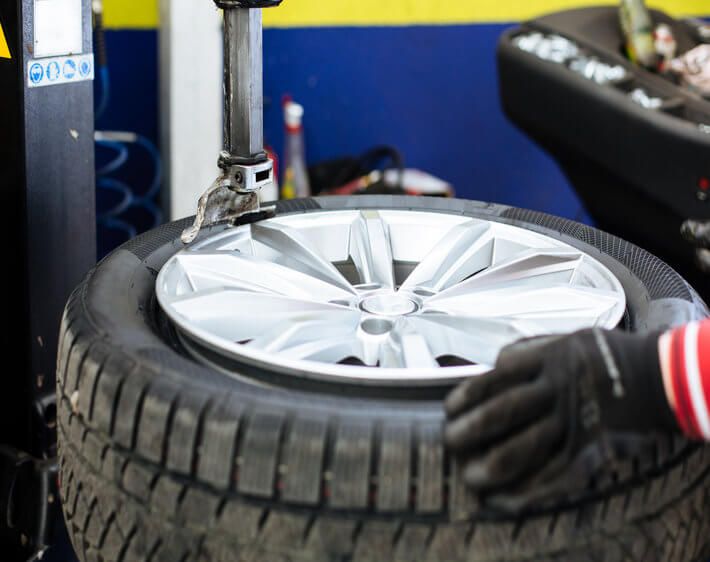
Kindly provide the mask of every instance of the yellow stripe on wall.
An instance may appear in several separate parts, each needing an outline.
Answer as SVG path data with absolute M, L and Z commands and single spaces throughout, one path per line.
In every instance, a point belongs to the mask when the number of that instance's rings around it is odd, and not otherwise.
M 159 15 L 158 0 L 103 0 L 104 16 L 104 24 L 106 28 L 113 29 L 150 29 L 158 27 Z M 195 1 L 211 1 L 209 0 L 192 0 Z
M 458 24 L 492 22 L 510 22 L 528 19 L 545 13 L 588 5 L 590 1 L 569 0 L 384 0 L 287 0 L 278 8 L 265 11 L 264 22 L 271 27 L 286 27 L 351 25 L 362 26 L 436 24 Z M 655 3 L 664 10 L 679 15 L 710 13 L 710 5 L 707 0 L 662 0 Z
M 544 13 L 588 5 L 594 1 L 574 0 L 353 0 L 285 0 L 280 7 L 265 10 L 264 21 L 268 27 L 366 26 L 389 26 L 432 24 L 456 24 L 517 21 L 527 19 Z M 107 28 L 155 28 L 158 24 L 158 0 L 104 0 L 105 22 Z M 655 0 L 651 5 L 677 16 L 710 14 L 710 5 L 707 0 Z M 191 0 L 209 3 L 212 0 Z

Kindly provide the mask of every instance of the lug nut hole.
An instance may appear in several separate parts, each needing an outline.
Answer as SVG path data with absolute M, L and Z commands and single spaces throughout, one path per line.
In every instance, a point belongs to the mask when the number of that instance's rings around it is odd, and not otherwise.
M 432 291 L 425 289 L 416 289 L 415 291 L 414 289 L 414 294 L 418 296 L 427 298 L 428 297 L 434 296 L 436 293 Z
M 359 291 L 373 291 L 378 290 L 382 288 L 382 286 L 378 284 L 361 284 L 359 285 L 355 285 L 355 289 Z
M 390 320 L 379 318 L 368 318 L 361 323 L 361 328 L 366 334 L 378 336 L 389 333 L 394 328 L 394 323 Z

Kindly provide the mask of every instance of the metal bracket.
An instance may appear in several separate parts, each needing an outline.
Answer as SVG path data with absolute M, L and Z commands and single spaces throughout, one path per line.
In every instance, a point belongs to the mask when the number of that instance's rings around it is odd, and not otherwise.
M 273 182 L 273 162 L 269 159 L 261 163 L 251 165 L 237 164 L 230 166 L 227 171 L 227 175 L 232 179 L 238 191 L 243 192 L 259 192 L 261 188 Z
M 38 459 L 8 446 L 0 446 L 0 534 L 4 537 L 3 544 L 17 544 L 17 549 L 36 559 L 40 558 L 51 542 L 54 531 L 54 522 L 59 518 L 59 502 L 57 486 L 58 468 L 57 458 Z
M 273 181 L 273 161 L 267 160 L 253 165 L 237 164 L 227 166 L 224 172 L 200 198 L 194 223 L 182 233 L 181 239 L 183 243 L 188 244 L 194 241 L 202 228 L 218 224 L 227 223 L 234 224 L 237 220 L 245 215 L 263 213 L 265 218 L 273 215 L 273 208 L 260 209 L 259 193 L 262 187 Z

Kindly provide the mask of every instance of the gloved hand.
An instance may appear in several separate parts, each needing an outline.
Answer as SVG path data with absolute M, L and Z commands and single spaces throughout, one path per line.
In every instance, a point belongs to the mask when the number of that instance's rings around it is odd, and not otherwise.
M 710 273 L 710 221 L 705 221 L 687 220 L 682 226 L 681 233 L 685 239 L 695 245 L 697 249 L 696 256 L 696 263 L 701 270 L 706 273 Z
M 466 381 L 449 395 L 445 404 L 448 420 L 445 430 L 445 440 L 448 448 L 461 459 L 463 481 L 482 497 L 483 503 L 508 511 L 518 511 L 583 487 L 593 473 L 625 452 L 619 448 L 625 441 L 611 438 L 611 432 L 644 432 L 656 429 L 678 429 L 665 395 L 658 353 L 658 334 L 637 336 L 621 332 L 608 332 L 597 329 L 584 331 L 565 337 L 532 339 L 515 344 L 503 350 L 493 371 Z

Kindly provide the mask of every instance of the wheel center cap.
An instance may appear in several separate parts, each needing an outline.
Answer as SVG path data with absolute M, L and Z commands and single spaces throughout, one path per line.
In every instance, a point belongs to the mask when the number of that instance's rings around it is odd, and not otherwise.
M 413 313 L 418 309 L 418 305 L 412 300 L 396 293 L 390 294 L 376 295 L 365 298 L 361 302 L 360 306 L 363 311 L 376 315 L 383 316 L 401 316 Z

